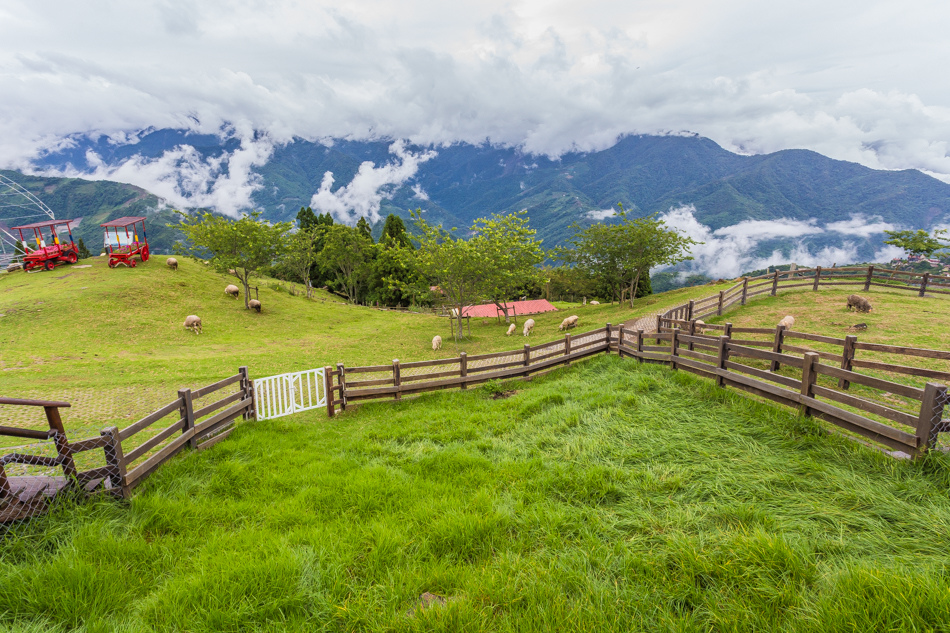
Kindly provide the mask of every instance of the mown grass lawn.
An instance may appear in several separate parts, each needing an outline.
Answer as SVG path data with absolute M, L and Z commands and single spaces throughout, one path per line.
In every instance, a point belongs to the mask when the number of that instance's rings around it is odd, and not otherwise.
M 508 383 L 517 394 L 493 400 L 486 389 L 430 394 L 400 403 L 370 404 L 328 420 L 321 412 L 243 425 L 226 441 L 203 453 L 183 455 L 157 471 L 127 504 L 105 501 L 70 507 L 21 527 L 0 543 L 0 619 L 9 630 L 50 631 L 665 631 L 750 630 L 831 631 L 946 630 L 950 627 L 950 549 L 950 469 L 943 455 L 915 463 L 892 459 L 822 431 L 816 424 L 686 373 L 604 356 L 529 382 Z M 423 591 L 453 598 L 448 605 L 410 614 Z

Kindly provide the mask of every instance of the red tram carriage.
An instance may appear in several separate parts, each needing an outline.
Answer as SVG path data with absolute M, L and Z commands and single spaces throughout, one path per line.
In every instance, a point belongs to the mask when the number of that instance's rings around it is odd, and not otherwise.
M 24 250 L 23 266 L 26 271 L 38 268 L 53 269 L 56 265 L 65 263 L 74 264 L 79 260 L 79 249 L 73 241 L 70 224 L 75 220 L 49 220 L 45 221 L 11 228 L 19 232 L 20 240 Z M 56 228 L 64 225 L 69 236 L 69 243 L 61 243 Z M 36 245 L 35 249 L 31 249 L 24 237 L 24 231 L 32 230 Z M 50 244 L 46 242 L 43 232 L 44 227 L 50 229 Z
M 123 217 L 99 225 L 106 229 L 104 242 L 109 258 L 108 264 L 111 269 L 120 264 L 124 264 L 129 267 L 135 267 L 136 263 L 133 257 L 138 256 L 142 262 L 147 262 L 149 258 L 149 249 L 145 227 L 145 217 Z M 137 229 L 137 223 L 141 223 L 141 242 Z M 124 235 L 118 230 L 124 228 Z M 115 231 L 110 233 L 110 228 Z

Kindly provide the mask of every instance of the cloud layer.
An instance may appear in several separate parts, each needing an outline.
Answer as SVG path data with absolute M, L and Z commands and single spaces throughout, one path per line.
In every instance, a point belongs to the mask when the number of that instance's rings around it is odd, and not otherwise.
M 586 3 L 494 0 L 450 5 L 429 0 L 300 3 L 292 1 L 157 0 L 133 3 L 6 0 L 0 14 L 0 166 L 26 168 L 39 150 L 58 146 L 68 134 L 93 131 L 116 136 L 149 127 L 217 132 L 226 123 L 265 133 L 272 144 L 300 137 L 405 138 L 420 144 L 487 140 L 548 154 L 605 148 L 623 133 L 697 132 L 739 152 L 761 153 L 795 146 L 885 169 L 919 168 L 950 182 L 950 84 L 938 80 L 950 50 L 945 31 L 950 5 L 938 0 L 899 4 L 882 0 L 780 3 L 683 0 L 655 3 L 604 0 Z M 219 163 L 198 160 L 185 150 L 164 160 L 183 166 L 183 179 L 156 173 L 160 165 L 130 164 L 116 171 L 116 178 L 150 178 L 171 197 L 193 191 L 227 209 L 245 199 L 253 180 L 238 181 L 243 168 L 262 159 L 263 145 L 253 145 Z M 203 189 L 189 182 L 207 171 Z
M 886 230 L 895 230 L 895 225 L 855 214 L 847 221 L 830 223 L 821 228 L 816 222 L 785 219 L 770 221 L 749 220 L 715 230 L 699 222 L 695 217 L 695 208 L 691 205 L 672 209 L 659 217 L 669 226 L 702 243 L 692 247 L 693 261 L 685 263 L 685 268 L 717 278 L 733 278 L 743 273 L 793 261 L 803 267 L 824 266 L 860 261 L 859 248 L 867 245 L 867 238 L 879 236 Z M 872 261 L 887 261 L 904 253 L 901 249 L 891 246 L 881 246 L 873 250 Z M 762 245 L 772 240 L 781 240 L 792 246 L 786 249 L 776 249 L 765 255 L 758 254 Z M 805 238 L 832 235 L 837 245 L 814 246 Z

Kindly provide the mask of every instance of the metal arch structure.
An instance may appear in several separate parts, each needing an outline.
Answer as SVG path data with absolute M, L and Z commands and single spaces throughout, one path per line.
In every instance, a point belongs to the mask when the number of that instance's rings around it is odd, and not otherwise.
M 23 214 L 8 218 L 0 217 L 0 222 L 15 221 L 19 222 L 32 218 L 38 218 L 44 215 L 50 219 L 56 219 L 53 211 L 42 200 L 15 181 L 0 173 L 0 213 L 6 209 L 21 209 Z M 7 264 L 15 258 L 15 245 L 17 238 L 0 226 L 0 264 Z

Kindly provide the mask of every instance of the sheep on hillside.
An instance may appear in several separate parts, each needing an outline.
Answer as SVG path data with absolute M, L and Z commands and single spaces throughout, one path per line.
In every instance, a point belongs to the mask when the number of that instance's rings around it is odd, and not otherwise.
M 794 326 L 795 320 L 792 315 L 787 315 L 777 324 L 780 326 L 784 326 L 785 330 L 790 330 Z
M 506 336 L 510 336 L 515 332 L 516 328 L 516 324 L 512 323 L 509 327 L 506 333 Z
M 579 319 L 578 315 L 573 315 L 568 317 L 563 320 L 559 327 L 559 331 L 563 331 L 572 328 L 576 326 Z
M 188 329 L 192 329 L 196 335 L 201 333 L 202 329 L 202 322 L 199 316 L 194 315 L 190 315 L 185 318 L 184 327 Z
M 236 285 L 230 284 L 225 288 L 224 292 L 228 295 L 235 299 L 239 298 L 240 290 Z
M 847 306 L 849 310 L 856 309 L 861 312 L 870 312 L 872 309 L 870 302 L 866 299 L 858 295 L 852 294 L 847 298 Z
M 442 336 L 437 335 L 432 338 L 432 350 L 435 351 L 442 349 Z
M 523 336 L 528 337 L 533 329 L 535 322 L 533 319 L 527 319 L 524 324 L 523 329 Z
M 177 259 L 173 257 L 169 257 L 166 261 L 166 265 L 173 270 L 177 271 L 178 267 L 178 263 Z
M 705 326 L 707 326 L 703 320 L 698 319 L 694 321 L 694 333 L 704 334 L 706 330 Z
M 262 306 L 260 301 L 256 299 L 253 299 L 248 302 L 248 307 L 260 313 L 262 309 Z
M 591 300 L 593 301 L 590 301 L 590 305 L 600 305 L 600 302 L 595 300 Z

